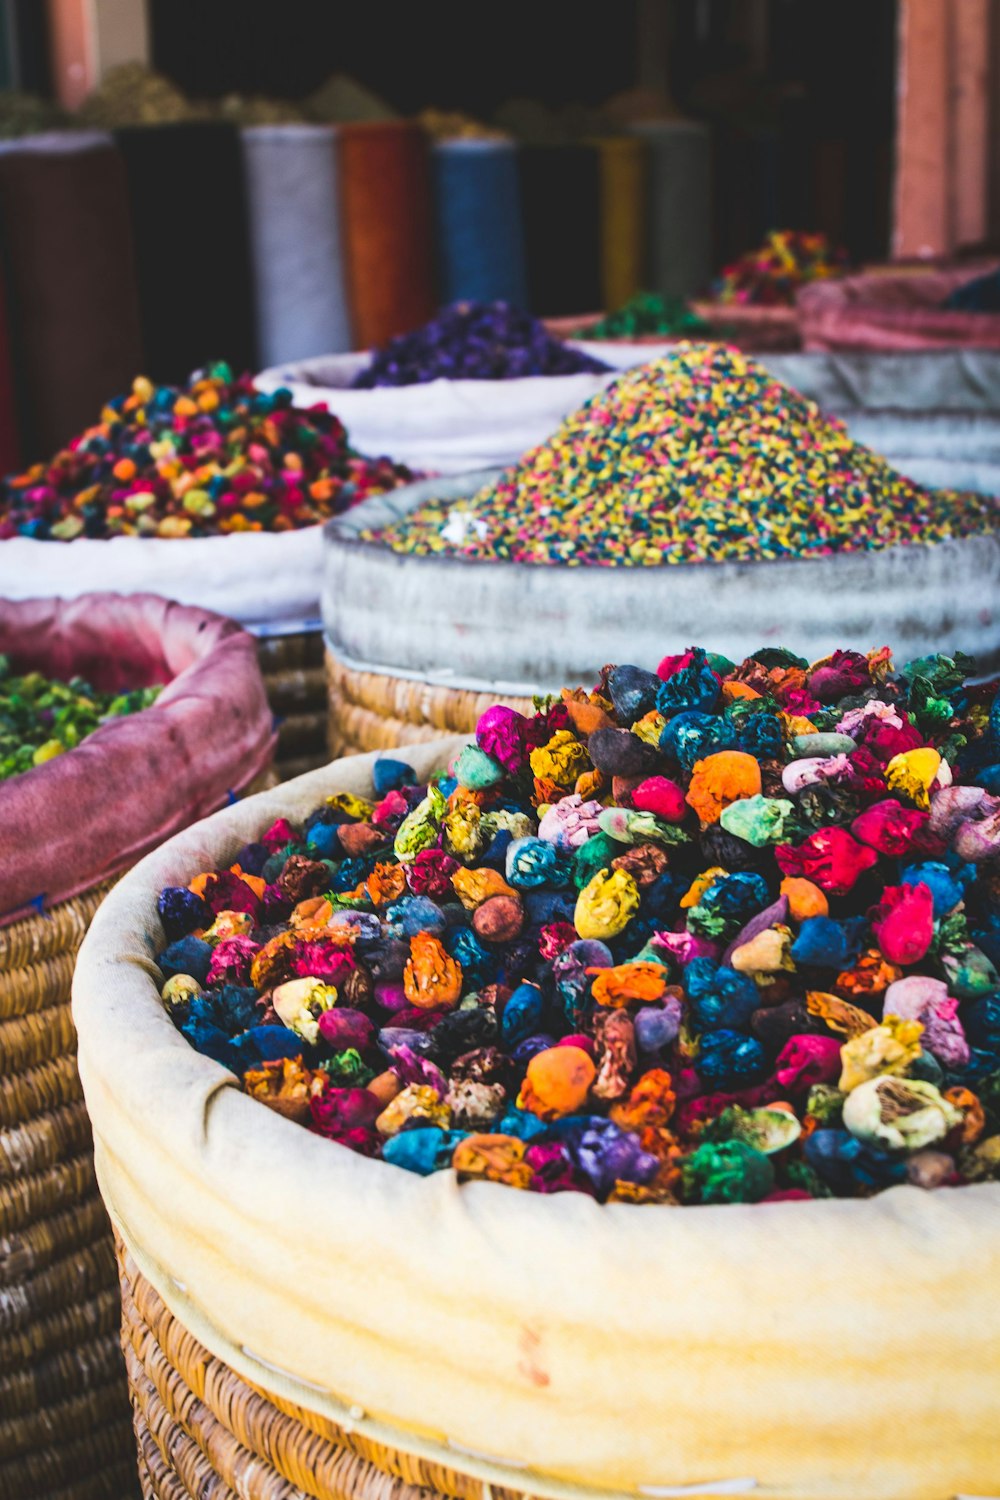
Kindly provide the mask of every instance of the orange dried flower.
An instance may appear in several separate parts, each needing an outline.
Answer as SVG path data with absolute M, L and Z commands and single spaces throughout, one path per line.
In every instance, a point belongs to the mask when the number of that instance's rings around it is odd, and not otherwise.
M 422 1009 L 456 1006 L 461 995 L 462 977 L 461 965 L 447 953 L 442 943 L 435 936 L 421 931 L 410 938 L 410 957 L 404 969 L 404 993 L 411 1004 Z
M 529 1063 L 517 1102 L 519 1108 L 527 1110 L 548 1121 L 572 1113 L 584 1105 L 596 1076 L 596 1067 L 587 1052 L 577 1046 L 556 1046 L 536 1054 Z
M 489 867 L 470 869 L 461 867 L 451 875 L 451 883 L 463 907 L 467 910 L 474 910 L 492 897 L 498 895 L 517 896 L 516 892 L 496 869 Z
M 289 919 L 290 926 L 302 933 L 315 934 L 325 929 L 333 912 L 332 904 L 322 895 L 303 899 L 294 908 Z
M 960 1086 L 953 1086 L 943 1092 L 943 1098 L 963 1115 L 960 1138 L 962 1145 L 969 1145 L 978 1140 L 985 1128 L 985 1113 L 979 1098 L 970 1089 Z
M 885 959 L 878 948 L 871 948 L 863 952 L 852 968 L 837 975 L 836 989 L 849 996 L 876 996 L 885 992 L 888 986 L 903 977 L 903 970 Z
M 610 1116 L 613 1122 L 623 1130 L 638 1132 L 647 1128 L 661 1129 L 666 1126 L 673 1113 L 676 1102 L 670 1073 L 663 1069 L 649 1069 L 633 1087 L 627 1099 L 612 1106 Z
M 828 992 L 808 991 L 806 995 L 806 1003 L 809 1013 L 820 1018 L 834 1031 L 852 1038 L 874 1028 L 878 1023 L 869 1013 Z
M 594 769 L 583 773 L 578 777 L 573 790 L 584 802 L 597 798 L 606 787 L 606 780 L 600 771 Z
M 612 1008 L 624 1006 L 633 1001 L 648 1003 L 661 999 L 667 987 L 667 972 L 661 965 L 650 962 L 632 962 L 609 968 L 588 969 L 587 974 L 593 976 L 592 995 L 596 1004 Z
M 519 1138 L 497 1134 L 471 1134 L 458 1143 L 452 1158 L 452 1165 L 460 1179 L 478 1179 L 502 1183 L 520 1189 L 528 1189 L 534 1176 L 532 1167 L 523 1160 L 527 1145 Z
M 727 705 L 741 699 L 753 700 L 761 697 L 761 694 L 747 683 L 731 680 L 723 683 L 721 694 L 723 703 Z
M 300 1058 L 284 1058 L 264 1063 L 258 1068 L 249 1070 L 244 1074 L 243 1086 L 246 1093 L 287 1118 L 303 1123 L 309 1120 L 311 1099 L 325 1090 L 328 1081 L 325 1074 L 305 1068 Z
M 829 904 L 826 894 L 813 882 L 803 877 L 786 876 L 780 883 L 780 893 L 787 898 L 791 917 L 798 923 L 815 916 L 827 916 L 829 912 Z
M 721 751 L 696 762 L 686 798 L 688 803 L 704 823 L 716 823 L 725 807 L 736 801 L 761 794 L 761 770 L 758 761 L 751 755 L 741 751 Z
M 562 689 L 562 697 L 570 722 L 577 733 L 587 739 L 594 731 L 601 728 L 616 727 L 615 722 L 599 704 L 594 702 L 580 689 L 573 690 Z
M 299 940 L 300 935 L 294 931 L 285 931 L 272 938 L 255 954 L 251 964 L 250 977 L 252 985 L 259 990 L 269 989 L 287 979 L 291 974 L 291 961 L 292 952 Z
M 402 898 L 408 891 L 405 868 L 402 864 L 378 863 L 365 881 L 365 889 L 374 906 L 384 906 Z
M 230 873 L 234 874 L 245 883 L 259 900 L 263 898 L 267 883 L 263 878 L 249 874 L 243 871 L 238 863 L 230 867 Z

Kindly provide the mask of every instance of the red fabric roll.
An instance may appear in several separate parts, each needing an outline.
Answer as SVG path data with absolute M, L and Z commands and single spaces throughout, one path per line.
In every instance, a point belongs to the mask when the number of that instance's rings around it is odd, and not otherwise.
M 22 456 L 28 463 L 48 456 L 96 419 L 105 400 L 128 388 L 143 364 L 130 228 L 122 163 L 110 140 L 69 136 L 0 152 L 0 208 L 13 358 L 21 420 Z
M 433 272 L 431 184 L 427 140 L 419 126 L 405 120 L 345 124 L 339 132 L 341 206 L 347 272 L 355 345 L 370 348 L 421 325 L 433 315 L 436 303 Z

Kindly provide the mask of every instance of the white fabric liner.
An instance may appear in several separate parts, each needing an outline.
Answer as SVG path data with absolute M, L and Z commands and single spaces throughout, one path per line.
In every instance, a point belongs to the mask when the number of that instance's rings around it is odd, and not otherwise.
M 460 1186 L 448 1170 L 425 1179 L 334 1146 L 246 1097 L 226 1069 L 195 1052 L 173 1027 L 157 996 L 157 890 L 229 859 L 280 814 L 297 820 L 335 790 L 370 795 L 374 754 L 338 762 L 206 819 L 141 862 L 108 896 L 85 939 L 74 981 L 74 1015 L 102 1194 L 140 1267 L 184 1326 L 246 1379 L 385 1442 L 539 1497 L 621 1496 L 701 1486 L 706 1494 L 739 1493 L 753 1479 L 762 1500 L 933 1500 L 990 1493 L 1000 1468 L 1000 1185 L 928 1192 L 902 1185 L 873 1198 L 673 1209 L 599 1204 L 575 1194 L 538 1196 L 483 1182 Z M 464 742 L 461 737 L 404 751 L 421 778 Z

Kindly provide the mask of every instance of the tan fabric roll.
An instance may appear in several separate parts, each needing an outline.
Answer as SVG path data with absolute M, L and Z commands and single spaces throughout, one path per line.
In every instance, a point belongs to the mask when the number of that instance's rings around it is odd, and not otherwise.
M 646 144 L 636 136 L 603 137 L 598 143 L 600 166 L 600 213 L 602 305 L 610 311 L 619 308 L 646 285 Z
M 243 1377 L 380 1439 L 536 1496 L 670 1494 L 701 1484 L 707 1494 L 752 1493 L 764 1500 L 947 1500 L 954 1495 L 997 1496 L 1000 1450 L 1000 1185 L 927 1193 L 905 1185 L 869 1199 L 673 1209 L 599 1204 L 580 1195 L 535 1196 L 488 1183 L 459 1186 L 450 1171 L 424 1179 L 333 1145 L 247 1099 L 227 1070 L 193 1051 L 164 1014 L 156 992 L 157 890 L 228 859 L 279 814 L 298 819 L 334 790 L 370 793 L 372 755 L 340 762 L 212 816 L 147 858 L 107 897 L 84 944 L 73 988 L 81 1071 L 95 1134 L 99 1182 L 113 1217 L 140 1266 L 180 1321 Z M 434 769 L 461 739 L 405 751 L 421 777 Z

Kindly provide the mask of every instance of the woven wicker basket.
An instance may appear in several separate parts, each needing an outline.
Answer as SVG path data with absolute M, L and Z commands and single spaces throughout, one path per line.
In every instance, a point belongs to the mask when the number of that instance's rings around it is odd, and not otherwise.
M 318 629 L 284 635 L 259 638 L 258 653 L 269 704 L 277 722 L 278 742 L 275 765 L 281 780 L 291 779 L 326 762 L 327 712 L 322 633 Z
M 522 1500 L 518 1492 L 498 1487 L 359 1435 L 240 1378 L 227 1364 L 213 1356 L 172 1314 L 118 1239 L 117 1249 L 122 1311 L 121 1335 L 132 1403 L 140 1482 L 145 1500 L 235 1500 L 235 1496 L 264 1500 L 354 1500 L 433 1500 L 437 1496 L 471 1500 Z
M 70 984 L 76 953 L 107 885 L 0 930 L 0 1500 L 39 1496 L 73 1500 L 114 1500 L 136 1491 L 129 1461 L 129 1420 L 118 1341 L 110 1225 L 95 1182 L 91 1134 L 75 1060 L 76 1039 L 70 1012 Z
M 530 697 L 506 697 L 493 693 L 479 693 L 380 673 L 359 671 L 347 667 L 327 648 L 326 669 L 329 710 L 328 737 L 330 758 L 434 740 L 448 733 L 472 733 L 481 714 L 498 701 L 527 714 L 533 710 Z
M 76 1035 L 70 1011 L 71 981 L 77 952 L 110 882 L 0 930 L 0 1500 L 119 1500 L 137 1494 L 128 1408 L 119 1341 L 111 1227 L 96 1185 L 91 1132 L 76 1064 Z M 247 789 L 251 793 L 277 785 L 280 778 L 269 769 Z

